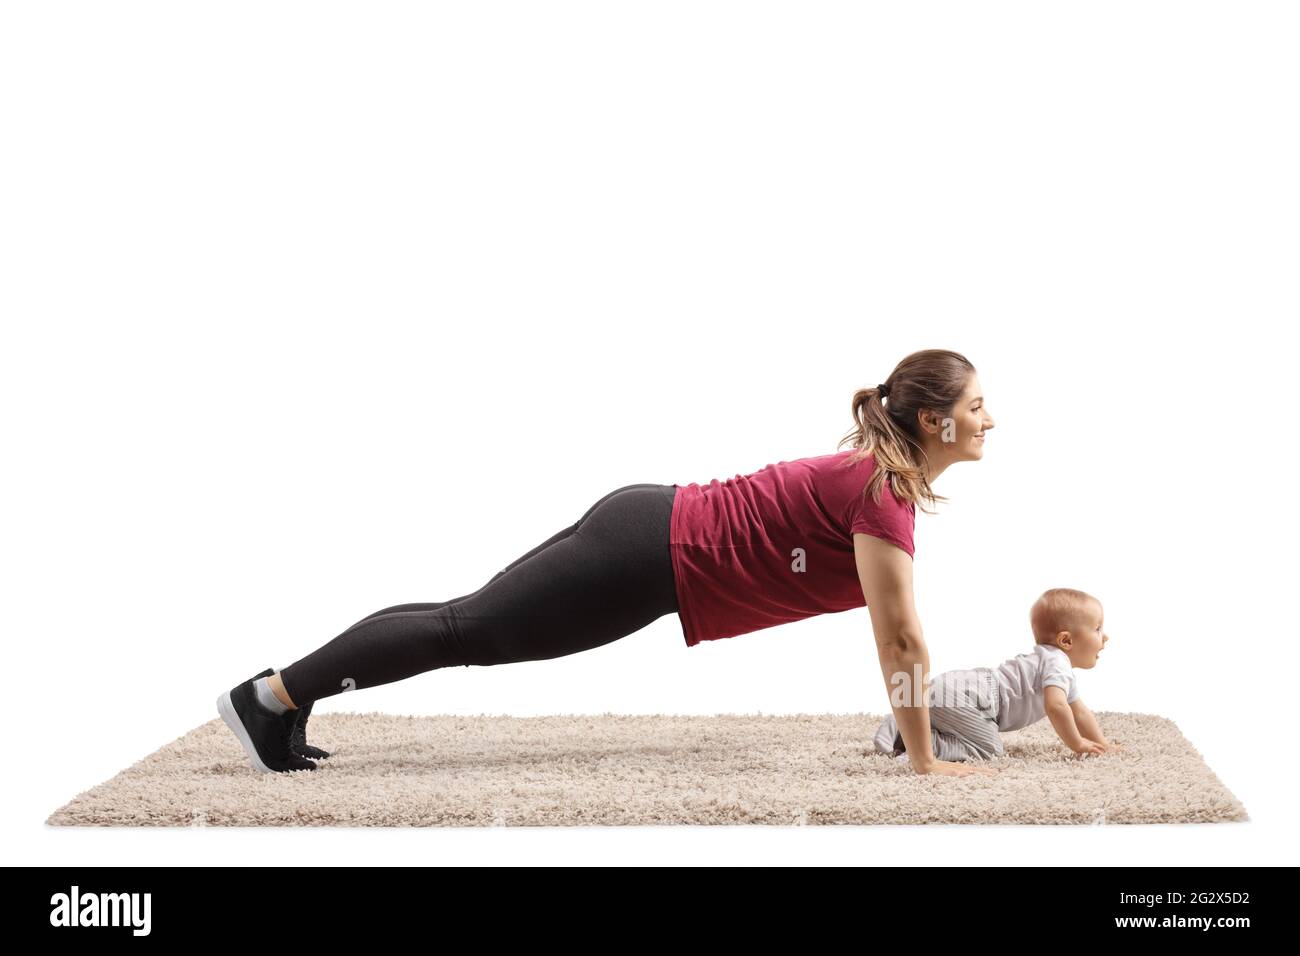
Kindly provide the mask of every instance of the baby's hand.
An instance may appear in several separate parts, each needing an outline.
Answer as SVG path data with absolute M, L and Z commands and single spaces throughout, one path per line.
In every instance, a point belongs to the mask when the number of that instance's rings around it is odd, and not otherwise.
M 1104 753 L 1106 748 L 1097 742 L 1084 738 L 1078 746 L 1072 748 L 1076 754 L 1081 757 Z

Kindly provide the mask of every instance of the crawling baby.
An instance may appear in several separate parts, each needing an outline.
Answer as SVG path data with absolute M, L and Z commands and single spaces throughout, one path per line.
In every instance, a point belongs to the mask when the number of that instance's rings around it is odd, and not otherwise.
M 1047 716 L 1061 741 L 1078 755 L 1099 754 L 1119 747 L 1106 740 L 1095 718 L 1080 697 L 1072 668 L 1092 669 L 1109 637 L 1103 632 L 1103 609 L 1100 601 L 1083 591 L 1058 587 L 1044 592 L 1031 607 L 1030 621 L 1036 644 L 1032 651 L 1018 655 L 995 667 L 944 672 L 932 679 L 928 702 L 934 757 L 945 761 L 987 760 L 1004 755 L 1000 733 L 1021 729 Z M 882 722 L 874 738 L 875 749 L 906 761 L 905 747 L 892 714 Z

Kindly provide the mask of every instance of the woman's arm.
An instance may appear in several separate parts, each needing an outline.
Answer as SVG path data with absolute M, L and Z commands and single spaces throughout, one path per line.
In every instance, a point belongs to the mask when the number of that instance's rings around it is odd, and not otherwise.
M 919 774 L 932 773 L 959 776 L 992 769 L 939 760 L 934 757 L 927 699 L 930 683 L 930 660 L 913 600 L 912 557 L 891 542 L 863 533 L 854 533 L 853 538 L 857 570 L 871 619 L 881 667 L 892 709 L 913 769 Z
M 924 694 L 913 695 L 911 690 L 916 681 L 922 680 L 928 689 L 930 660 L 914 605 L 911 557 L 895 545 L 870 535 L 859 533 L 854 535 L 855 561 L 870 616 L 887 694 L 912 765 L 919 773 L 934 761 L 929 715 Z

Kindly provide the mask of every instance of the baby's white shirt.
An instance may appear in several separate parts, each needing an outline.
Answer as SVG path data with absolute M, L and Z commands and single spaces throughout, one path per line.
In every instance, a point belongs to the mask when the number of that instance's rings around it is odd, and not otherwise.
M 1079 693 L 1069 656 L 1057 646 L 1036 644 L 1033 650 L 1007 660 L 991 670 L 998 684 L 999 708 L 997 720 L 999 731 L 1019 730 L 1045 717 L 1044 688 L 1052 684 L 1066 690 L 1067 703 L 1078 699 Z

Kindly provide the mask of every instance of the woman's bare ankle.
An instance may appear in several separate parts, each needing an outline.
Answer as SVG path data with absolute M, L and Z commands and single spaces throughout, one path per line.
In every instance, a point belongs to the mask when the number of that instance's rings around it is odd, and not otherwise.
M 292 700 L 284 686 L 278 671 L 267 678 L 267 685 L 272 691 L 278 700 L 290 709 L 298 709 L 296 704 Z

